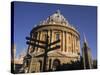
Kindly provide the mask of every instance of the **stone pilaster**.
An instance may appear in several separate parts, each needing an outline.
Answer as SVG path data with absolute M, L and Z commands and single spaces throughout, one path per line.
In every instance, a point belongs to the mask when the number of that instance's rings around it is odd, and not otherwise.
M 41 30 L 39 33 L 39 39 L 37 39 L 41 41 Z M 40 52 L 40 48 L 38 48 L 38 52 Z M 42 45 L 40 43 L 37 44 Z
M 74 36 L 75 38 L 75 44 L 74 42 L 75 46 L 75 52 L 77 52 L 76 49 L 76 36 Z
M 65 53 L 67 49 L 66 45 L 67 47 L 67 40 L 66 42 L 67 37 L 66 36 L 66 31 L 65 34 Z
M 70 51 L 72 54 L 73 50 L 73 37 L 71 33 L 71 36 L 70 41 L 71 45 L 70 48 L 71 46 L 71 51 Z
M 75 51 L 75 39 L 73 34 L 73 54 Z
M 54 42 L 55 38 L 54 37 L 54 31 L 51 31 L 51 33 L 52 37 L 50 38 L 52 38 L 51 41 L 52 42 Z M 53 47 L 55 46 L 50 46 Z
M 78 39 L 78 54 L 80 51 L 80 39 Z
M 68 33 L 66 31 L 66 50 L 68 53 Z
M 65 52 L 65 34 L 63 30 L 62 34 L 63 32 L 63 38 L 62 36 L 63 40 L 62 38 L 63 42 L 63 52 Z
M 70 42 L 69 38 L 70 36 L 68 32 L 67 37 L 67 52 L 69 52 L 69 45 L 70 47 L 69 40 Z
M 52 41 L 52 30 L 50 30 L 50 44 Z
M 73 35 L 71 35 L 72 37 L 72 54 L 74 51 L 74 40 Z
M 63 32 L 61 32 L 61 51 L 63 51 Z
M 51 39 L 50 34 L 50 30 L 48 30 L 49 42 L 50 44 L 50 37 Z

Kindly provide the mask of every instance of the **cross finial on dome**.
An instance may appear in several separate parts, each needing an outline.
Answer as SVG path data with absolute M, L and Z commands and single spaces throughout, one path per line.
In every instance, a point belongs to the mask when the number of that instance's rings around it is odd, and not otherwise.
M 58 9 L 56 13 L 59 13 L 60 15 L 60 10 Z

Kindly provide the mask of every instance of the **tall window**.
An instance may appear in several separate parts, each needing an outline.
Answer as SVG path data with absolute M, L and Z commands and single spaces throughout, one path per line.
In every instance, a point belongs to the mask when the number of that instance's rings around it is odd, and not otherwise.
M 56 33 L 56 40 L 59 40 L 60 38 L 60 34 L 58 33 Z M 58 43 L 57 43 L 56 46 L 60 44 Z
M 46 41 L 47 34 L 45 33 L 43 33 L 43 41 Z
M 60 38 L 60 34 L 58 33 L 56 33 L 56 40 L 59 40 Z

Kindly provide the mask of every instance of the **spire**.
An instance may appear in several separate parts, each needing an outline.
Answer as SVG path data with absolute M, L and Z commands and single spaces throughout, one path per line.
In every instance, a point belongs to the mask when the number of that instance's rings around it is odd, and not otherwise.
M 92 60 L 90 48 L 89 49 L 88 45 L 85 34 L 83 32 L 84 38 L 84 40 L 82 50 L 83 61 L 84 69 L 91 69 L 92 67 Z
M 87 40 L 85 34 L 83 32 L 84 38 L 84 43 L 88 46 Z

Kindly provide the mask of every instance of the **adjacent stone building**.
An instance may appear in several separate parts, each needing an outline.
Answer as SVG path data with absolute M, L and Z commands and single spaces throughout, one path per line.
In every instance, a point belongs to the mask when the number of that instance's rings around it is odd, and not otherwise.
M 53 47 L 57 47 L 55 46 L 60 45 L 60 48 L 52 51 L 48 52 L 47 56 L 47 60 L 45 66 L 46 64 L 46 68 L 47 72 L 49 70 L 56 70 L 57 66 L 60 65 L 69 63 L 80 60 L 80 35 L 77 29 L 71 25 L 69 23 L 67 19 L 61 14 L 59 10 L 57 10 L 54 14 L 50 16 L 45 20 L 43 21 L 38 25 L 33 28 L 30 33 L 30 37 L 38 40 L 45 41 L 46 41 L 46 37 L 48 36 L 49 37 L 48 40 L 49 38 L 49 43 L 53 42 L 59 39 L 60 39 L 60 43 L 58 43 L 54 45 L 51 46 L 51 48 Z M 39 72 L 43 71 L 43 65 L 44 61 L 43 60 L 43 56 L 38 56 L 41 55 L 43 52 L 44 54 L 44 49 L 35 46 L 29 45 L 28 47 L 28 51 L 27 53 L 32 56 L 32 57 L 27 67 L 25 67 L 28 73 L 29 72 Z M 39 45 L 43 46 L 45 44 L 42 44 L 38 42 L 33 42 Z
M 12 44 L 11 49 L 11 68 L 12 68 L 11 72 L 14 72 L 15 70 L 15 64 L 16 52 L 16 45 L 14 44 Z

